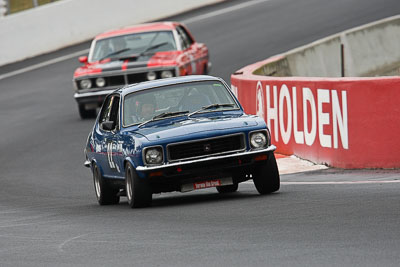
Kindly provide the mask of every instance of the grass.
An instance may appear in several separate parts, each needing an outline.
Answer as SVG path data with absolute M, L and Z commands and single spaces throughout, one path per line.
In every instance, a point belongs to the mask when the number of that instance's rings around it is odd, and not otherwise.
M 9 4 L 9 10 L 8 14 L 12 14 L 18 12 L 29 9 L 34 8 L 34 1 L 32 0 L 8 0 Z M 58 0 L 37 0 L 37 2 L 39 6 L 42 5 L 57 1 L 60 1 Z

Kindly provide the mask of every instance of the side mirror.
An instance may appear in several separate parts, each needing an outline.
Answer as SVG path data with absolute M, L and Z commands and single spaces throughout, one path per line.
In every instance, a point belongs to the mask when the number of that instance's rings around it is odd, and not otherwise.
M 84 63 L 82 64 L 86 64 L 88 61 L 88 57 L 86 56 L 82 56 L 80 57 L 79 58 L 79 62 Z
M 115 126 L 115 122 L 113 121 L 105 121 L 101 123 L 101 127 L 103 130 L 110 131 L 114 130 Z

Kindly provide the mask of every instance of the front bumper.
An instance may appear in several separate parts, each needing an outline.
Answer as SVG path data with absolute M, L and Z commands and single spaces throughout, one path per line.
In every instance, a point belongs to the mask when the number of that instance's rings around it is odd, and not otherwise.
M 216 156 L 183 162 L 179 162 L 157 166 L 139 166 L 136 169 L 140 177 L 147 179 L 154 193 L 177 191 L 184 192 L 196 189 L 195 184 L 208 184 L 219 183 L 219 185 L 225 185 L 242 182 L 251 179 L 250 174 L 254 172 L 258 166 L 265 163 L 272 155 L 276 147 L 271 146 L 262 150 L 243 152 L 227 155 Z
M 87 99 L 94 98 L 98 98 L 99 96 L 104 97 L 111 93 L 115 91 L 117 89 L 113 88 L 115 89 L 102 90 L 90 92 L 86 92 L 80 93 L 76 92 L 74 95 L 74 97 L 78 102 Z
M 249 151 L 241 152 L 233 154 L 226 155 L 214 156 L 192 160 L 187 161 L 177 162 L 166 164 L 155 166 L 138 166 L 136 169 L 137 171 L 142 172 L 160 171 L 166 169 L 176 167 L 180 167 L 188 165 L 191 165 L 199 163 L 205 163 L 223 159 L 231 159 L 249 156 L 255 156 L 264 154 L 275 151 L 276 150 L 276 146 L 272 145 L 264 149 L 251 151 Z
M 80 93 L 75 92 L 74 97 L 78 104 L 94 104 L 99 107 L 101 106 L 104 101 L 105 97 L 109 94 L 115 91 L 115 89 L 111 89 L 113 90 L 106 90 L 90 92 Z

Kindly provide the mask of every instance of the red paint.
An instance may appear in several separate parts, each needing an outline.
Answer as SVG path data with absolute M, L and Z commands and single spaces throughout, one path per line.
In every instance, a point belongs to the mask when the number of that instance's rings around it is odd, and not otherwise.
M 78 77 L 83 76 L 100 73 L 102 72 L 102 69 L 94 66 L 92 66 L 86 65 L 76 69 L 74 73 L 74 78 Z
M 272 143 L 276 145 L 278 153 L 287 154 L 294 154 L 300 157 L 318 163 L 325 163 L 331 166 L 342 168 L 400 168 L 400 77 L 350 78 L 317 78 L 295 77 L 271 77 L 252 75 L 252 71 L 275 59 L 270 59 L 246 67 L 238 71 L 236 75 L 231 75 L 232 90 L 237 91 L 238 97 L 246 112 L 250 114 L 257 114 L 257 87 L 266 95 L 267 88 L 271 89 L 268 96 L 270 103 L 268 114 L 267 95 L 263 97 L 264 112 L 264 120 L 270 121 Z M 316 112 L 316 133 L 314 141 L 309 144 L 296 142 L 294 134 L 294 121 L 297 121 L 297 132 L 304 135 L 305 128 L 311 129 L 311 103 L 306 101 L 307 111 L 308 116 L 304 117 L 304 109 L 303 102 L 309 92 L 314 97 Z M 347 103 L 347 131 L 341 132 L 339 128 L 339 120 L 337 109 L 334 117 L 333 106 L 339 107 L 340 112 L 344 113 L 344 103 L 343 94 L 345 94 Z M 275 102 L 274 87 L 276 88 L 278 109 L 277 124 L 275 124 L 273 111 L 271 111 Z M 292 128 L 285 143 L 282 130 L 289 132 L 288 125 Z M 331 142 L 331 147 L 325 147 L 321 145 L 327 140 Z M 290 99 L 292 113 L 288 112 L 288 99 Z M 280 125 L 280 111 L 282 112 L 283 129 Z M 296 106 L 297 115 L 295 119 L 294 114 L 293 102 Z M 330 101 L 324 102 L 322 96 Z M 282 98 L 282 107 L 278 104 Z M 321 100 L 319 108 L 317 99 Z M 320 109 L 322 116 L 317 115 Z M 347 133 L 347 138 L 341 139 Z M 296 99 L 292 93 L 296 92 Z M 304 124 L 305 117 L 308 123 Z M 337 140 L 335 147 L 333 142 Z M 286 96 L 281 98 L 281 94 Z M 335 133 L 335 123 L 337 128 Z
M 257 156 L 253 159 L 256 161 L 260 161 L 267 160 L 267 155 L 260 155 L 258 156 Z
M 160 31 L 171 31 L 180 26 L 186 29 L 187 33 L 194 42 L 190 47 L 182 51 L 167 51 L 155 53 L 149 60 L 147 64 L 148 67 L 177 67 L 180 76 L 194 74 L 204 74 L 204 70 L 208 65 L 209 55 L 207 46 L 201 43 L 197 43 L 187 28 L 182 24 L 175 22 L 156 22 L 154 23 L 141 24 L 120 29 L 110 31 L 97 35 L 94 40 L 98 40 L 118 36 L 143 32 Z M 99 62 L 85 62 L 85 65 L 77 69 L 74 74 L 74 78 L 102 72 L 102 64 L 110 62 L 109 57 Z M 127 70 L 128 65 L 128 61 L 124 61 L 121 67 L 123 70 Z
M 137 33 L 142 32 L 155 31 L 159 31 L 172 30 L 179 24 L 175 22 L 157 22 L 153 23 L 141 24 L 110 31 L 100 34 L 95 37 L 95 40 L 121 35 Z
M 124 60 L 124 62 L 122 64 L 121 69 L 123 70 L 127 70 L 127 67 L 129 60 Z
M 163 52 L 158 52 L 153 55 L 149 60 L 147 66 L 149 67 L 168 66 L 173 66 L 178 65 L 180 64 L 179 59 L 179 57 L 182 53 L 182 51 L 167 51 Z

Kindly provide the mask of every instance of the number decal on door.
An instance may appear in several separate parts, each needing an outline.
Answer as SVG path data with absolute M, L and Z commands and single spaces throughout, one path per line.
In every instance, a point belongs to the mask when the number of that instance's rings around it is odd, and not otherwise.
M 112 144 L 113 146 L 112 142 L 108 142 L 110 143 L 107 143 L 107 157 L 109 165 L 111 169 L 116 169 L 116 165 L 113 158 Z

